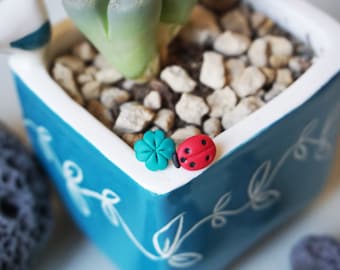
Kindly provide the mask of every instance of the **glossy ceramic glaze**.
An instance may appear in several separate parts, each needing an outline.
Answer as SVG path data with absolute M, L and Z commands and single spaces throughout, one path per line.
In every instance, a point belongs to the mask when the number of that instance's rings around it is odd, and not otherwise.
M 48 52 L 25 53 L 11 57 L 11 64 L 21 101 L 27 129 L 39 158 L 52 177 L 71 214 L 82 229 L 103 252 L 107 254 L 120 269 L 149 269 L 162 270 L 182 268 L 189 269 L 222 269 L 253 244 L 307 205 L 322 190 L 333 155 L 335 140 L 340 128 L 340 61 L 335 58 L 340 30 L 336 23 L 302 1 L 264 1 L 252 1 L 257 8 L 267 13 L 301 38 L 307 37 L 318 54 L 318 59 L 310 70 L 283 94 L 257 112 L 215 139 L 218 155 L 212 166 L 205 170 L 194 173 L 170 168 L 163 172 L 148 172 L 141 163 L 135 160 L 133 151 L 116 136 L 70 99 L 53 81 L 47 73 L 45 59 L 74 43 L 72 31 L 62 27 L 56 29 L 57 33 Z M 52 45 L 58 43 L 58 34 L 64 34 L 59 48 Z M 304 26 L 298 29 L 292 27 L 298 23 Z M 305 10 L 303 15 L 296 10 Z

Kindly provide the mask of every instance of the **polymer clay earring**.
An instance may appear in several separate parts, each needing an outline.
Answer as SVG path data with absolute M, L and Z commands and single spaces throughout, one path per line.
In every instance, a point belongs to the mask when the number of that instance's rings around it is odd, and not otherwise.
M 176 169 L 182 167 L 187 170 L 191 171 L 200 170 L 210 165 L 213 161 L 216 155 L 216 147 L 212 139 L 206 135 L 197 135 L 189 138 L 180 144 L 176 152 L 174 140 L 166 137 L 164 132 L 160 130 L 149 131 L 144 134 L 143 138 L 135 143 L 134 148 L 137 160 L 144 162 L 147 168 L 152 171 L 164 170 L 168 167 L 168 163 L 171 158 Z

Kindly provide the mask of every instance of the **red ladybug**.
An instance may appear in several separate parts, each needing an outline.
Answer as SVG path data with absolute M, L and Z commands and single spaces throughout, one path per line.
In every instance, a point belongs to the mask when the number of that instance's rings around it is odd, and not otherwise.
M 191 137 L 186 140 L 178 146 L 177 153 L 174 154 L 173 161 L 174 165 L 178 168 L 181 167 L 190 171 L 200 170 L 206 167 L 212 163 L 216 155 L 216 147 L 213 141 L 209 136 L 205 135 L 198 135 Z

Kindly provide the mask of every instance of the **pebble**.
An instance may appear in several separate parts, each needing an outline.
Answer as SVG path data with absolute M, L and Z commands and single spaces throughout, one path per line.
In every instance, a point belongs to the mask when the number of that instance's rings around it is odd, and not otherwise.
M 281 84 L 275 83 L 271 89 L 264 95 L 264 101 L 267 102 L 271 101 L 272 100 L 283 92 L 287 87 L 287 86 Z
M 249 24 L 247 19 L 242 12 L 238 9 L 235 9 L 231 11 L 226 13 L 222 16 L 221 20 L 221 24 L 224 30 L 226 31 L 230 31 L 244 35 L 249 37 L 251 36 L 251 32 Z
M 292 42 L 287 39 L 288 38 L 277 36 L 273 36 L 269 35 L 271 36 L 266 36 L 265 39 L 269 42 L 272 56 L 273 55 L 284 56 L 290 57 L 293 55 L 294 49 Z
M 94 60 L 94 63 L 93 63 L 95 67 L 99 69 L 103 69 L 112 68 L 112 66 L 105 58 L 102 54 L 97 54 L 97 55 Z
M 91 46 L 89 42 L 85 41 L 80 43 L 73 49 L 73 54 L 81 59 L 86 62 L 93 61 L 96 55 L 96 53 L 92 46 Z
M 256 29 L 258 36 L 263 37 L 267 35 L 272 31 L 275 26 L 275 24 L 270 18 L 266 17 L 266 18 L 262 24 Z
M 261 69 L 260 67 L 261 72 L 265 75 L 266 79 L 266 85 L 269 85 L 273 84 L 276 78 L 276 70 L 271 68 L 266 67 L 262 67 Z
M 101 84 L 97 81 L 90 81 L 82 86 L 81 91 L 82 94 L 86 101 L 87 100 L 95 99 L 99 98 L 101 90 Z
M 264 23 L 267 18 L 264 14 L 256 11 L 251 15 L 250 20 L 250 24 L 253 29 L 255 29 L 255 30 L 260 28 L 263 23 Z
M 217 90 L 207 97 L 207 102 L 211 109 L 210 114 L 210 116 L 214 118 L 218 117 L 222 117 L 223 115 L 226 111 L 230 111 L 234 109 L 237 103 L 237 99 L 236 95 L 233 90 L 229 87 L 228 86 L 223 89 Z
M 123 104 L 120 108 L 120 113 L 118 117 L 114 126 L 113 130 L 119 134 L 128 133 L 137 133 L 141 132 L 151 123 L 155 116 L 155 113 L 136 102 L 131 102 Z
M 214 41 L 221 31 L 218 25 L 217 19 L 213 12 L 210 11 L 201 5 L 197 5 L 193 10 L 191 17 L 189 21 L 186 25 L 181 31 L 181 38 L 186 42 L 191 43 L 195 43 L 201 45 L 211 45 Z
M 272 55 L 269 60 L 270 64 L 271 67 L 277 69 L 287 67 L 290 59 L 288 56 L 282 55 Z
M 144 106 L 147 108 L 154 110 L 159 110 L 161 108 L 162 102 L 160 93 L 157 91 L 151 91 L 144 99 Z
M 295 77 L 299 77 L 300 76 L 309 68 L 311 64 L 309 61 L 302 57 L 294 57 L 289 60 L 289 65 L 288 63 L 289 68 L 294 74 Z
M 72 72 L 76 73 L 80 73 L 85 69 L 85 65 L 83 61 L 78 57 L 70 55 L 66 55 L 58 57 L 56 60 L 55 60 L 57 64 L 61 64 L 64 66 L 69 68 Z
M 172 110 L 168 109 L 161 109 L 157 114 L 155 120 L 154 119 L 154 124 L 163 130 L 163 131 L 168 132 L 173 128 L 175 121 L 175 114 Z
M 217 118 L 208 118 L 203 124 L 203 129 L 204 133 L 212 137 L 216 137 L 217 135 L 221 133 L 222 129 L 221 120 Z
M 251 67 L 246 68 L 242 74 L 232 82 L 232 87 L 238 96 L 242 98 L 248 96 L 253 95 L 264 86 L 266 82 L 266 78 L 264 74 L 256 67 L 251 66 Z
M 196 135 L 201 134 L 201 130 L 194 126 L 185 126 L 187 127 L 177 129 L 171 136 L 171 137 L 175 142 L 178 146 L 180 144 L 188 138 L 189 138 Z
M 228 129 L 248 116 L 252 113 L 260 108 L 264 105 L 263 101 L 257 97 L 251 96 L 253 97 L 248 97 L 241 100 L 240 102 L 233 111 L 227 112 L 225 113 L 223 117 L 222 122 L 223 127 L 227 130 Z
M 103 90 L 101 94 L 100 99 L 101 102 L 106 108 L 111 109 L 118 105 L 122 104 L 126 102 L 130 99 L 130 93 L 126 91 L 116 87 L 111 87 L 113 88 L 108 88 Z
M 123 77 L 116 69 L 112 68 L 106 68 L 98 71 L 95 75 L 95 79 L 99 82 L 105 84 L 113 84 L 123 79 Z
M 94 77 L 98 70 L 97 68 L 93 66 L 90 66 L 86 68 L 84 72 L 84 74 L 90 75 Z
M 289 69 L 285 68 L 287 69 L 281 69 L 277 70 L 276 83 L 279 84 L 283 85 L 287 87 L 293 83 L 293 77 L 292 73 Z
M 90 100 L 87 106 L 87 110 L 96 118 L 101 122 L 107 127 L 110 129 L 111 129 L 114 121 L 113 116 L 110 110 L 104 107 L 99 101 L 95 100 Z
M 182 67 L 174 65 L 175 66 L 171 66 L 167 67 L 162 71 L 160 76 L 163 81 L 167 83 L 174 92 L 181 93 L 189 93 L 193 91 L 196 88 L 197 84 L 188 74 Z
M 227 71 L 231 78 L 231 80 L 233 80 L 240 76 L 244 71 L 246 69 L 246 65 L 245 61 L 240 58 L 235 58 L 237 59 L 230 59 L 225 63 Z
M 60 63 L 56 63 L 53 68 L 52 71 L 52 76 L 71 97 L 73 99 L 78 103 L 83 105 L 84 101 L 84 100 L 79 91 L 77 87 L 76 83 L 74 79 L 72 70 L 69 68 Z
M 82 85 L 90 82 L 94 80 L 94 78 L 91 74 L 81 73 L 83 74 L 79 74 L 77 78 L 77 82 Z
M 135 143 L 139 140 L 143 138 L 143 133 L 132 134 L 130 133 L 126 133 L 122 135 L 122 139 L 131 147 L 133 147 Z
M 225 70 L 224 65 L 224 60 L 222 55 L 214 52 L 208 51 L 210 52 L 205 52 L 203 56 L 203 62 L 200 74 L 200 82 L 211 88 L 216 89 L 223 88 L 226 82 Z
M 218 36 L 214 43 L 214 49 L 219 52 L 227 56 L 238 56 L 246 52 L 248 49 L 251 43 L 250 39 L 246 36 L 228 31 Z
M 268 43 L 265 39 L 261 38 L 259 38 L 254 41 L 250 47 L 248 52 L 248 56 L 251 63 L 253 65 L 257 67 L 264 67 L 268 65 L 269 48 Z
M 182 95 L 180 99 L 176 105 L 176 112 L 179 117 L 184 121 L 191 124 L 201 125 L 202 119 L 202 117 L 206 115 L 209 111 L 209 108 L 205 102 L 203 98 L 190 94 L 182 94 Z

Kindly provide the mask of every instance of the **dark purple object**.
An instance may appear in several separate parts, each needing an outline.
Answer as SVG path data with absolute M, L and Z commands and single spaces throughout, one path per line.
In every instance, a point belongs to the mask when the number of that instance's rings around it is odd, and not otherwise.
M 27 269 L 31 257 L 38 249 L 41 244 L 46 240 L 51 228 L 51 211 L 47 183 L 44 175 L 33 158 L 19 141 L 0 124 L 0 270 L 20 270 Z
M 300 241 L 293 249 L 291 255 L 292 270 L 340 270 L 340 242 L 333 238 L 328 236 L 309 236 Z

